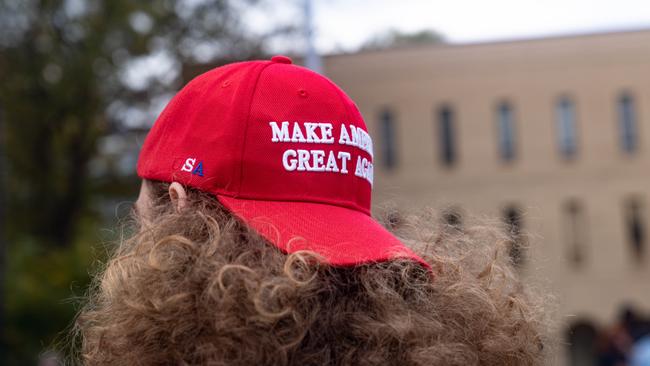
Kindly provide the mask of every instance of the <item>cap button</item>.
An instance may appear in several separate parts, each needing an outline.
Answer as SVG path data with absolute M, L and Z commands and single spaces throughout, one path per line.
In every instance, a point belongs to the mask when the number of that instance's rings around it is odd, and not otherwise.
M 271 61 L 275 63 L 292 64 L 292 60 L 289 57 L 281 55 L 276 55 L 271 58 Z

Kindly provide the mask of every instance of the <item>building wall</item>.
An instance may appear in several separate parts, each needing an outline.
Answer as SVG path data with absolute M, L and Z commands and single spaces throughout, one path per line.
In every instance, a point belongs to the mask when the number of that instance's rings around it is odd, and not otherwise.
M 604 324 L 613 322 L 621 305 L 628 302 L 650 310 L 650 247 L 639 261 L 628 242 L 624 203 L 633 198 L 640 202 L 647 243 L 650 188 L 650 31 L 631 32 L 456 46 L 438 45 L 330 56 L 325 58 L 325 73 L 356 101 L 365 119 L 375 144 L 375 204 L 391 201 L 413 209 L 422 206 L 459 207 L 465 215 L 501 217 L 503 208 L 513 203 L 524 210 L 523 226 L 530 234 L 530 245 L 522 272 L 527 279 L 548 289 L 557 298 L 559 321 L 567 325 L 577 319 L 588 318 Z M 577 133 L 577 152 L 574 159 L 564 159 L 558 151 L 556 103 L 563 95 L 575 102 Z M 444 104 L 454 109 L 458 160 L 452 167 L 440 163 L 437 111 Z M 513 106 L 517 154 L 512 162 L 501 162 L 498 152 L 497 104 L 505 100 Z M 623 91 L 634 98 L 639 147 L 634 154 L 621 150 L 617 101 Z M 571 198 L 579 201 L 584 211 L 585 258 L 580 266 L 571 260 L 566 205 Z M 382 166 L 379 122 L 381 111 L 387 107 L 394 113 L 397 162 L 393 170 Z

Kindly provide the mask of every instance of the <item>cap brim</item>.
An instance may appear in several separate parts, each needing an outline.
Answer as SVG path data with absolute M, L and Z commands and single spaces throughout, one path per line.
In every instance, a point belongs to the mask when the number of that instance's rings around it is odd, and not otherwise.
M 428 264 L 371 217 L 361 212 L 347 208 L 325 204 L 302 202 L 264 201 L 241 199 L 219 195 L 218 199 L 223 205 L 252 228 L 285 253 L 292 253 L 305 250 L 314 252 L 321 256 L 327 263 L 338 266 L 351 266 L 375 262 L 381 262 L 398 259 L 411 259 L 429 268 Z

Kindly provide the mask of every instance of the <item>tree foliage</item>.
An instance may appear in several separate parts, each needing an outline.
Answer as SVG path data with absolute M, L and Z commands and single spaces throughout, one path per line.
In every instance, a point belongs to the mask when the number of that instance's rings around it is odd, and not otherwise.
M 107 136 L 123 134 L 147 127 L 153 120 L 152 112 L 158 109 L 180 85 L 189 70 L 203 64 L 215 65 L 235 60 L 263 57 L 267 36 L 249 33 L 241 17 L 249 7 L 258 5 L 256 0 L 154 0 L 148 1 L 102 0 L 0 0 L 0 108 L 4 117 L 4 153 L 8 162 L 7 194 L 9 198 L 7 221 L 8 261 L 6 278 L 8 323 L 3 339 L 12 351 L 12 362 L 22 363 L 50 340 L 55 329 L 60 329 L 71 319 L 72 306 L 59 300 L 70 295 L 69 284 L 74 281 L 82 287 L 88 279 L 85 269 L 93 253 L 83 248 L 98 239 L 97 227 L 102 224 L 97 213 L 98 198 L 135 192 L 135 185 L 120 185 L 129 180 L 112 171 L 98 171 L 98 144 Z
M 96 150 L 97 139 L 103 134 L 130 127 L 135 123 L 128 120 L 134 109 L 146 109 L 148 103 L 157 96 L 178 87 L 180 72 L 184 65 L 209 62 L 214 63 L 257 56 L 263 53 L 263 39 L 248 38 L 239 19 L 241 2 L 222 0 L 184 1 L 154 1 L 138 2 L 123 0 L 86 1 L 78 0 L 5 0 L 0 3 L 0 96 L 6 119 L 7 146 L 6 152 L 10 162 L 11 224 L 12 232 L 34 235 L 55 245 L 63 246 L 70 242 L 76 218 L 86 203 L 89 167 Z M 154 64 L 167 64 L 164 75 L 133 75 L 132 67 L 147 60 Z M 137 77 L 144 79 L 137 83 L 132 82 Z
M 377 50 L 416 45 L 421 45 L 443 43 L 445 38 L 440 34 L 431 30 L 423 30 L 411 33 L 407 33 L 394 29 L 389 30 L 381 33 L 370 38 L 361 46 L 360 50 Z

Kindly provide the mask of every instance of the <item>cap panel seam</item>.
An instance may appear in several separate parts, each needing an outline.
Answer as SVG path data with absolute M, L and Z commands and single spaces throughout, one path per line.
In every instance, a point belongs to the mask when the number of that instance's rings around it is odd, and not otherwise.
M 248 130 L 253 102 L 256 92 L 258 84 L 262 74 L 269 66 L 275 64 L 269 61 L 262 67 L 256 77 L 249 100 L 248 111 L 247 110 L 246 121 L 243 133 L 243 140 L 241 149 L 240 154 L 240 165 L 238 175 L 238 179 L 237 196 L 241 195 L 241 192 L 243 184 L 244 157 L 247 142 Z
M 168 121 L 160 121 L 165 122 L 161 127 L 158 138 L 155 142 L 154 146 L 155 150 L 149 155 L 154 156 L 161 156 L 161 150 L 163 146 L 161 142 L 165 140 L 169 133 L 171 126 L 176 123 L 168 114 L 173 112 L 177 113 L 176 109 L 178 108 L 181 103 L 180 99 L 184 100 L 188 98 L 187 94 L 191 85 L 198 82 L 202 79 L 207 78 L 207 74 L 214 71 L 216 69 L 212 69 L 205 73 L 198 75 L 192 79 L 178 91 L 172 99 L 156 119 L 152 125 L 152 128 L 163 114 L 167 112 L 166 117 Z M 144 168 L 149 176 L 157 174 L 152 167 L 153 163 L 153 159 L 149 158 L 146 162 L 146 166 Z M 171 183 L 174 179 L 175 173 L 173 167 L 173 159 L 172 161 L 172 166 L 169 167 L 170 174 L 168 179 Z M 200 98 L 202 99 L 210 88 L 207 88 L 201 92 Z
M 337 85 L 327 78 L 321 75 L 328 83 L 330 85 L 337 95 L 340 101 L 344 106 L 348 123 L 350 123 L 352 118 L 351 119 L 352 113 L 351 115 L 350 107 L 347 102 L 346 97 L 343 93 L 337 86 L 335 86 Z

